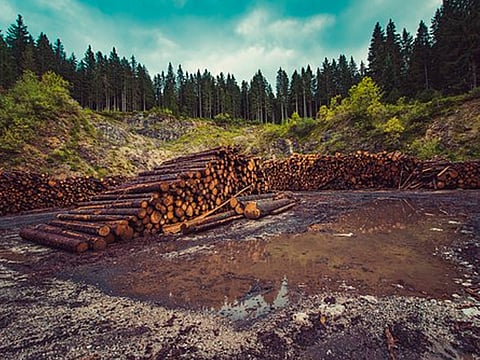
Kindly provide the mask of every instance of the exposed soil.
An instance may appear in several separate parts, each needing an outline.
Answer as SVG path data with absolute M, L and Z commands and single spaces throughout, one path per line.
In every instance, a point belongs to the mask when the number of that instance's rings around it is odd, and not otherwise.
M 480 359 L 480 191 L 418 192 L 377 192 L 335 192 L 295 193 L 301 202 L 289 212 L 257 221 L 242 221 L 196 235 L 137 239 L 133 242 L 113 244 L 104 252 L 74 255 L 24 242 L 17 235 L 19 227 L 30 223 L 43 222 L 55 213 L 40 213 L 0 219 L 0 344 L 0 352 L 5 359 L 366 359 Z

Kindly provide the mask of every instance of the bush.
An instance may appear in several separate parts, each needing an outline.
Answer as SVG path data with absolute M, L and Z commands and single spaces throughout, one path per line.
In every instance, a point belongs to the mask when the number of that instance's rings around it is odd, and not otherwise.
M 0 151 L 8 153 L 14 153 L 20 151 L 23 145 L 31 140 L 46 127 L 46 121 L 56 117 L 60 114 L 78 114 L 80 111 L 80 107 L 70 96 L 68 88 L 70 84 L 58 75 L 52 72 L 45 73 L 40 80 L 33 72 L 26 71 L 13 88 L 8 91 L 4 96 L 0 98 Z
M 434 157 L 442 154 L 442 147 L 440 141 L 436 138 L 431 139 L 417 139 L 412 142 L 411 147 L 413 154 L 417 156 L 418 158 L 426 160 L 434 158 Z

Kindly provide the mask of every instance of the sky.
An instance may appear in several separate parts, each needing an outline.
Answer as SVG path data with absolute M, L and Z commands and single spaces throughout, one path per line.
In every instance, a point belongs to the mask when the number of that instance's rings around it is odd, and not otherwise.
M 243 80 L 249 81 L 259 68 L 270 82 L 274 83 L 277 70 L 281 67 L 290 74 L 308 64 L 314 70 L 321 65 L 325 57 L 337 59 L 340 54 L 354 57 L 358 64 L 362 60 L 366 62 L 368 48 L 375 23 L 379 22 L 384 29 L 389 19 L 393 20 L 399 33 L 405 28 L 415 36 L 420 19 L 429 25 L 435 11 L 441 4 L 441 0 L 202 0 L 0 0 L 0 29 L 4 34 L 20 13 L 35 40 L 41 32 L 45 32 L 52 43 L 59 37 L 69 55 L 73 51 L 77 58 L 82 58 L 89 44 L 95 52 L 100 51 L 108 55 L 114 46 L 120 56 L 130 58 L 133 54 L 138 61 L 146 66 L 151 76 L 166 70 L 170 61 L 175 69 L 181 64 L 184 71 L 192 72 L 207 69 L 215 76 L 221 72 L 233 74 L 239 83 Z

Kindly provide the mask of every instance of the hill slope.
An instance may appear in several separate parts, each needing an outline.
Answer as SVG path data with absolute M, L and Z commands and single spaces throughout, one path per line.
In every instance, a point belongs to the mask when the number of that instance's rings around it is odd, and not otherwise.
M 332 100 L 331 104 L 320 109 L 317 119 L 301 119 L 294 114 L 284 125 L 261 124 L 253 125 L 239 122 L 196 119 L 177 119 L 170 114 L 157 111 L 134 113 L 97 113 L 83 109 L 69 97 L 66 83 L 54 74 L 46 74 L 40 81 L 33 74 L 26 74 L 13 89 L 0 97 L 0 168 L 42 172 L 60 175 L 88 175 L 103 176 L 109 174 L 132 175 L 140 170 L 152 168 L 168 158 L 221 145 L 239 145 L 246 151 L 265 157 L 286 156 L 293 152 L 314 152 L 329 153 L 365 150 L 373 152 L 399 150 L 422 158 L 443 157 L 453 160 L 480 159 L 480 95 L 470 94 L 453 98 L 440 98 L 424 103 L 387 105 L 382 103 L 379 90 L 368 80 L 351 89 L 349 98 Z

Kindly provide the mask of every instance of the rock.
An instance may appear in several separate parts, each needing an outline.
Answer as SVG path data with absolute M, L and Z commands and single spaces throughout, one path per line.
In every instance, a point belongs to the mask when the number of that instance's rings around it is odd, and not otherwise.
M 462 309 L 462 313 L 466 316 L 470 318 L 471 317 L 476 317 L 480 316 L 480 309 L 479 309 L 476 307 L 472 307 L 468 308 Z
M 307 326 L 311 325 L 311 323 L 309 319 L 309 315 L 303 312 L 298 312 L 294 314 L 293 314 L 292 318 L 295 323 L 301 326 Z

